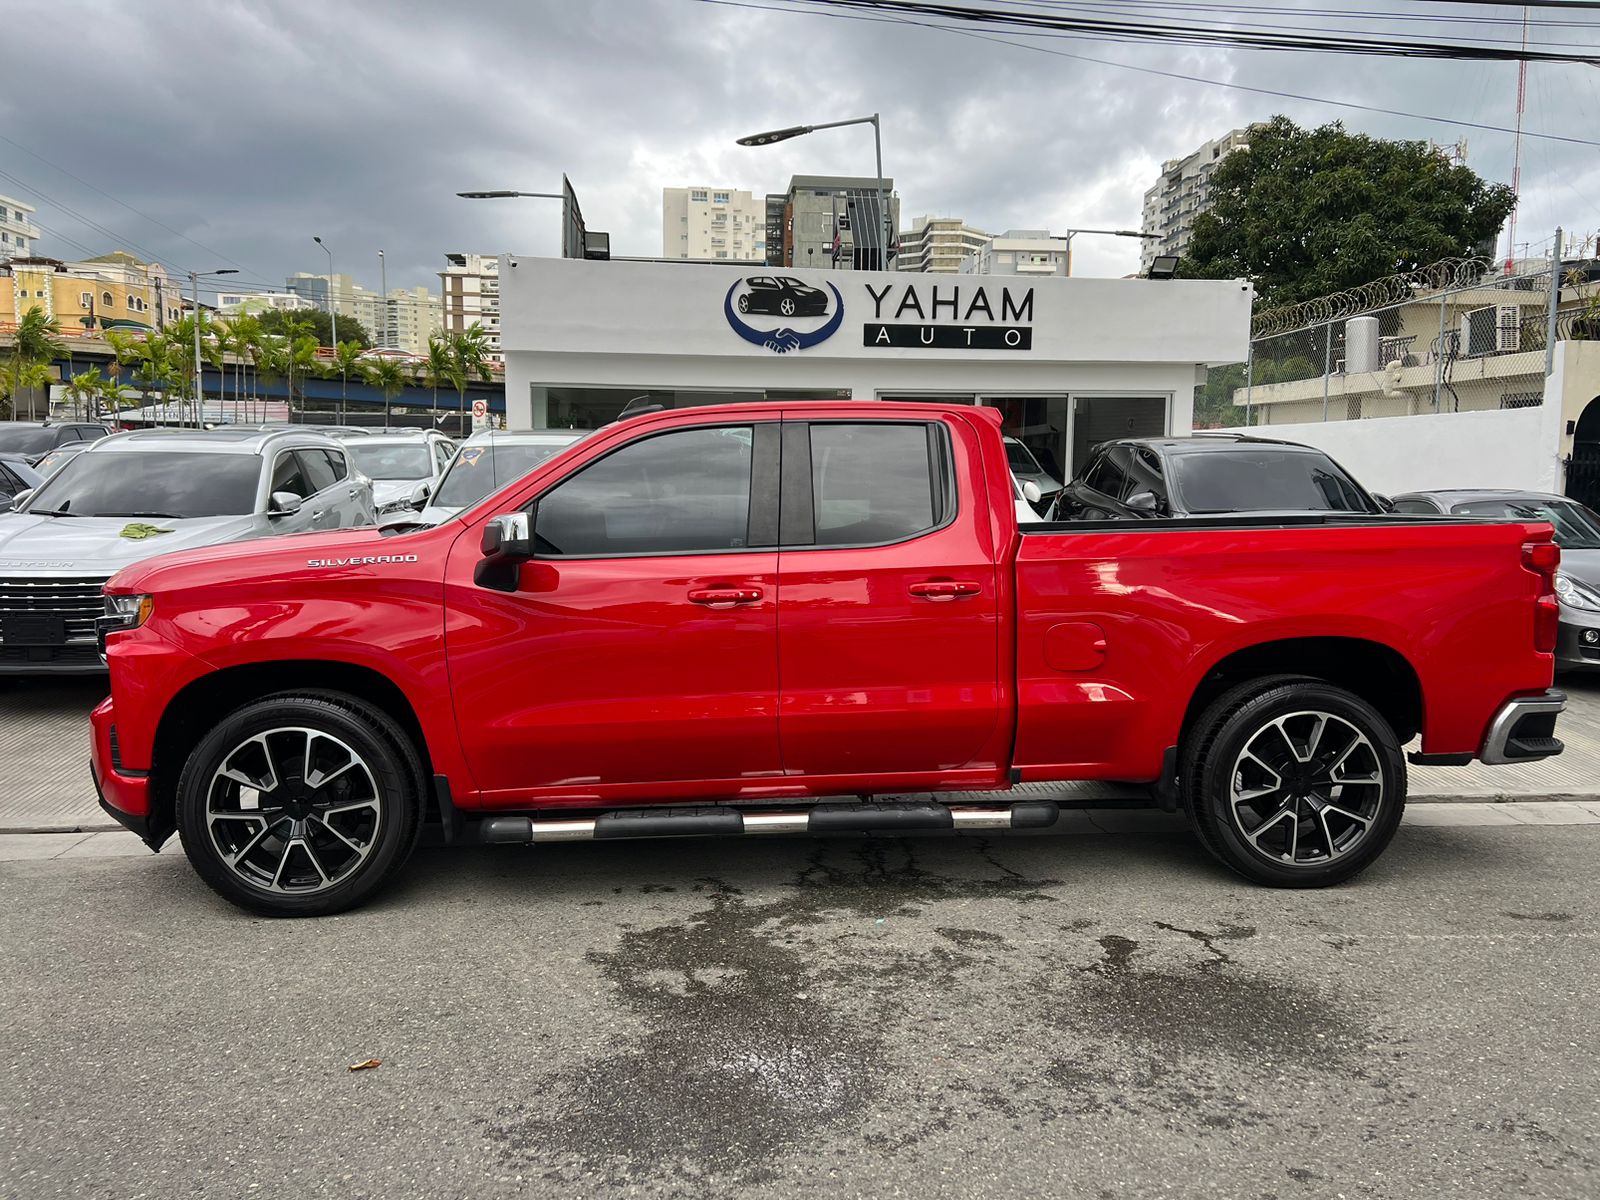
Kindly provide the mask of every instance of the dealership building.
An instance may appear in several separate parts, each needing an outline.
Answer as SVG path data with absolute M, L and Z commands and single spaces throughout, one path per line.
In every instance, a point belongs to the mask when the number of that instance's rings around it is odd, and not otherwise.
M 1183 434 L 1190 430 L 1194 391 L 1206 367 L 1245 360 L 1253 293 L 1240 281 L 945 276 L 657 261 L 507 258 L 500 263 L 502 332 L 508 426 L 598 428 L 638 397 L 676 407 L 736 401 L 813 399 L 908 400 L 988 405 L 1002 409 L 1007 430 L 1025 442 L 1048 471 L 1069 474 L 1093 444 L 1115 436 Z

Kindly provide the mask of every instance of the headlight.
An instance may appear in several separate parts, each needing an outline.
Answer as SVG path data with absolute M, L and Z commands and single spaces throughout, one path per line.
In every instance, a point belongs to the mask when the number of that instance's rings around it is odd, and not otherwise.
M 415 508 L 408 497 L 388 502 L 378 507 L 377 511 L 380 516 L 389 515 L 400 512 L 411 511 Z
M 1554 581 L 1554 589 L 1561 604 L 1574 609 L 1591 612 L 1600 612 L 1600 592 L 1564 573 L 1557 572 Z
M 96 621 L 96 631 L 102 660 L 105 656 L 106 639 L 109 634 L 136 628 L 147 621 L 153 610 L 153 598 L 148 595 L 105 595 L 105 614 Z

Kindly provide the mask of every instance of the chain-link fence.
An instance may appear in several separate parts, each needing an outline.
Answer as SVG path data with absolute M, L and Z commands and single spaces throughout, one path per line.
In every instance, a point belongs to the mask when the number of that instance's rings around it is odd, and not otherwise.
M 1291 308 L 1261 311 L 1255 316 L 1248 362 L 1213 369 L 1196 397 L 1196 428 L 1258 426 L 1529 407 L 1543 403 L 1550 324 L 1555 319 L 1558 338 L 1600 335 L 1587 278 L 1557 290 L 1560 308 L 1552 304 L 1552 266 L 1495 276 L 1486 259 L 1450 262 Z

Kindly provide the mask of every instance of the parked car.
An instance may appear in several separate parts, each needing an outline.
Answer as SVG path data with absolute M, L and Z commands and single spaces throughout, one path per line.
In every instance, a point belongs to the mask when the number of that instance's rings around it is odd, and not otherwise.
M 372 481 L 374 498 L 380 516 L 414 509 L 431 494 L 455 454 L 456 444 L 443 434 L 431 430 L 368 433 L 352 438 L 347 445 L 347 451 L 356 469 Z M 343 441 L 346 434 L 335 434 Z
M 296 432 L 156 430 L 117 434 L 95 443 L 30 492 L 19 493 L 16 512 L 0 520 L 0 673 L 78 673 L 104 670 L 95 639 L 95 621 L 105 613 L 100 589 L 123 566 L 172 551 L 265 536 L 372 525 L 376 521 L 369 482 L 349 470 L 344 446 L 317 433 Z
M 30 464 L 25 455 L 0 453 L 0 512 L 8 512 L 13 508 L 16 496 L 36 488 L 43 480 L 41 473 Z
M 1575 501 L 1556 494 L 1512 490 L 1462 489 L 1406 493 L 1393 498 L 1396 511 L 1421 515 L 1452 515 L 1549 522 L 1561 551 L 1561 564 L 1554 586 L 1560 606 L 1560 631 L 1556 657 L 1559 668 L 1600 668 L 1600 514 Z
M 513 431 L 486 430 L 471 436 L 463 441 L 436 489 L 412 524 L 438 524 L 519 478 L 585 436 L 586 430 L 547 430 Z
M 736 302 L 739 312 L 768 314 L 789 317 L 821 316 L 826 312 L 828 296 L 826 292 L 792 277 L 776 276 L 758 276 L 745 280 L 749 291 L 739 296 Z
M 1371 495 L 1321 450 L 1302 445 L 1242 435 L 1204 435 L 1180 438 L 1128 438 L 1102 443 L 1060 495 L 1053 515 L 1061 520 L 1104 520 L 1253 513 L 1343 512 L 1373 515 L 1387 511 L 1380 499 Z
M 1041 522 L 1043 518 L 1036 507 L 1042 499 L 1037 485 L 1030 480 L 1025 484 L 1013 473 L 1011 477 L 1012 481 L 1015 513 L 1019 524 L 1029 524 Z
M 34 464 L 35 469 L 42 478 L 47 478 L 55 473 L 68 461 L 94 444 L 93 442 L 77 442 L 59 447 L 40 457 Z
M 107 436 L 110 431 L 103 425 L 90 422 L 62 422 L 47 420 L 43 421 L 0 421 L 0 453 L 21 454 L 33 463 L 50 451 L 62 446 L 96 441 Z
M 349 908 L 394 875 L 434 816 L 445 841 L 530 842 L 648 836 L 1046 827 L 1058 806 L 1045 800 L 838 802 L 839 796 L 1006 789 L 1023 780 L 1146 780 L 1164 806 L 1187 808 L 1207 848 L 1259 884 L 1311 888 L 1349 879 L 1376 859 L 1399 827 L 1405 800 L 1404 744 L 1420 733 L 1417 763 L 1528 762 L 1561 752 L 1554 725 L 1565 698 L 1551 690 L 1557 551 L 1545 522 L 1466 520 L 1426 528 L 1403 516 L 1224 517 L 1162 529 L 1017 524 L 997 413 L 949 405 L 788 401 L 660 411 L 613 423 L 473 503 L 455 520 L 386 538 L 368 529 L 185 552 L 125 568 L 106 587 L 111 696 L 92 713 L 92 775 L 108 812 L 157 849 L 175 830 L 201 878 L 230 901 L 263 913 L 306 916 Z
M 1008 465 L 1013 475 L 1020 481 L 1034 484 L 1040 494 L 1038 502 L 1042 507 L 1042 511 L 1049 511 L 1062 488 L 1062 483 L 1048 472 L 1038 461 L 1031 450 L 1021 441 L 1013 437 L 1004 437 L 1004 444 Z

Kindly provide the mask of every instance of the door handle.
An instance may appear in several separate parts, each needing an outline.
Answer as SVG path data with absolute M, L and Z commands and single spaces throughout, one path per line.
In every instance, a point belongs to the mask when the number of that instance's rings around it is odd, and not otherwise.
M 688 594 L 688 599 L 693 603 L 710 606 L 718 606 L 753 603 L 762 599 L 763 591 L 758 588 L 708 588 L 691 590 Z
M 935 601 L 946 601 L 979 594 L 982 588 L 980 583 L 969 581 L 959 581 L 939 580 L 914 583 L 907 588 L 910 594 L 917 597 Z

